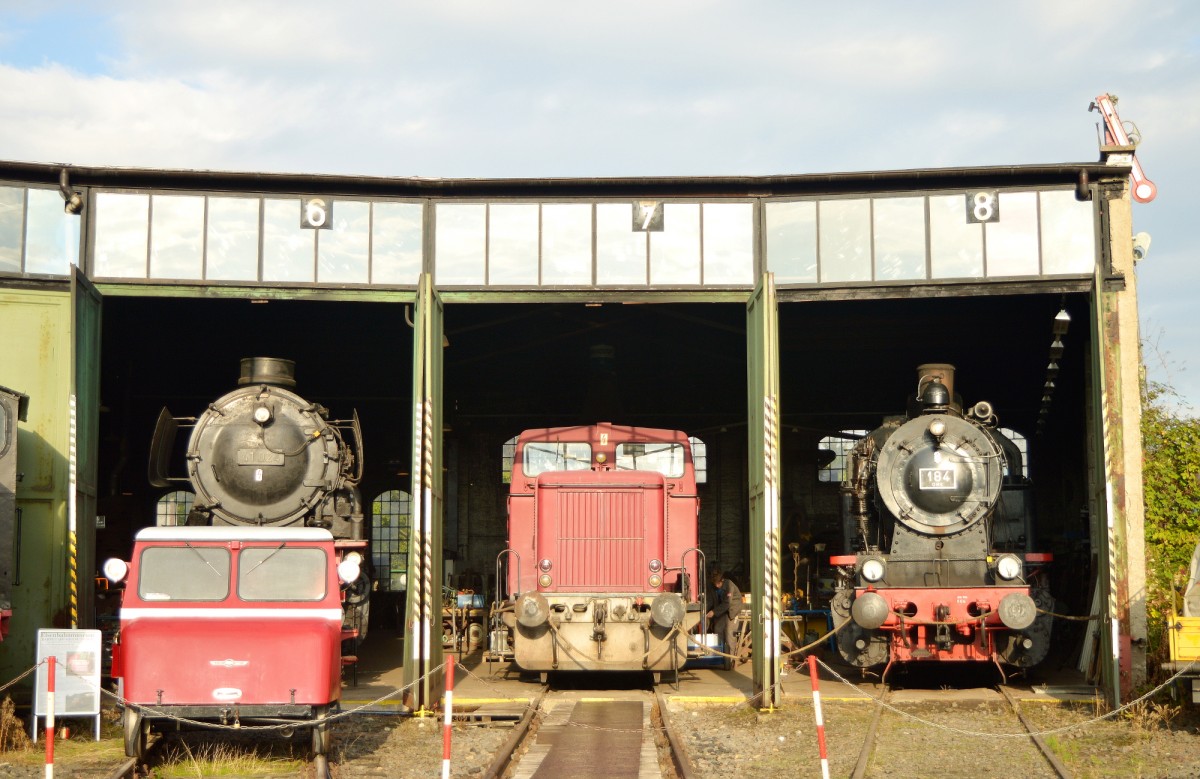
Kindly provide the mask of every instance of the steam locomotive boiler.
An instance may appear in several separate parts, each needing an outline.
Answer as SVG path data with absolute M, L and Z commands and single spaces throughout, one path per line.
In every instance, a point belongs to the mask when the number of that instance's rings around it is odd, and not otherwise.
M 331 420 L 327 409 L 296 394 L 293 361 L 260 357 L 242 359 L 238 388 L 213 401 L 198 418 L 176 418 L 165 408 L 160 412 L 151 449 L 149 479 L 155 487 L 189 484 L 196 497 L 185 524 L 190 525 L 284 527 L 310 527 L 328 530 L 334 538 L 339 560 L 352 557 L 362 568 L 359 579 L 346 590 L 345 626 L 358 631 L 359 639 L 366 636 L 370 583 L 365 568 L 366 546 L 361 498 L 357 486 L 362 474 L 363 460 L 361 430 L 356 411 L 350 421 Z M 187 478 L 166 475 L 180 423 L 192 426 L 186 450 Z
M 929 363 L 918 368 L 918 391 L 907 416 L 890 420 L 860 440 L 850 452 L 842 492 L 843 526 L 848 553 L 830 559 L 838 572 L 832 609 L 840 655 L 850 664 L 864 668 L 885 665 L 884 678 L 895 662 L 947 661 L 984 662 L 1027 668 L 1043 660 L 1049 648 L 1052 598 L 1041 582 L 1040 570 L 1053 556 L 1030 551 L 1034 540 L 1029 484 L 1023 474 L 1019 447 L 996 428 L 997 419 L 989 402 L 979 402 L 965 411 L 953 392 L 954 366 Z

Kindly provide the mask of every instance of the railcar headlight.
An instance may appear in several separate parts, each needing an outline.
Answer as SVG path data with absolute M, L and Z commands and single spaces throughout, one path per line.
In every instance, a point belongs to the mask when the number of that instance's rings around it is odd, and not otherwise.
M 996 562 L 996 572 L 1003 580 L 1011 580 L 1017 578 L 1021 574 L 1023 566 L 1021 561 L 1016 555 L 1010 554 L 1006 554 L 999 557 Z
M 649 578 L 649 584 L 651 588 L 656 588 L 660 587 L 662 583 L 662 577 L 658 574 L 652 574 Z
M 662 569 L 662 562 L 657 559 L 652 559 L 649 563 L 649 568 L 652 573 L 659 573 Z
M 350 553 L 338 564 L 337 569 L 339 580 L 344 584 L 348 585 L 357 581 L 361 574 L 361 556 L 356 553 Z
M 544 573 L 540 575 L 538 580 L 539 584 L 542 588 L 549 588 L 552 584 L 552 577 L 548 574 Z
M 539 567 L 542 572 L 547 573 L 552 569 L 552 561 L 549 559 L 542 559 L 539 564 Z
M 118 558 L 111 558 L 106 560 L 102 567 L 103 574 L 108 580 L 114 584 L 124 581 L 128 574 L 129 570 L 129 566 L 127 562 Z
M 253 412 L 253 417 L 255 422 L 261 425 L 264 425 L 271 420 L 272 416 L 270 408 L 264 405 L 255 408 Z
M 868 558 L 861 564 L 861 574 L 864 579 L 872 583 L 880 581 L 883 577 L 885 573 L 886 567 L 883 560 L 878 558 Z

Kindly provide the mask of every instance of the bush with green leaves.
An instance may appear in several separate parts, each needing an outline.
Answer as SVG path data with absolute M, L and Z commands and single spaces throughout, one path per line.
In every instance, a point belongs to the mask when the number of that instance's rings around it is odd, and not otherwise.
M 1144 453 L 1143 476 L 1144 480 L 1147 583 L 1147 617 L 1149 621 L 1149 659 L 1152 669 L 1167 658 L 1166 620 L 1180 590 L 1186 581 L 1192 553 L 1200 539 L 1200 420 L 1180 412 L 1174 391 L 1162 384 L 1145 382 L 1143 392 L 1142 437 Z

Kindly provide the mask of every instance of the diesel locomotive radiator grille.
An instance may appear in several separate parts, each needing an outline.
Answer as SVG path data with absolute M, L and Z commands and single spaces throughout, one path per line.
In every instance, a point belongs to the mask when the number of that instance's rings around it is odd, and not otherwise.
M 642 491 L 578 491 L 560 490 L 557 501 L 559 560 L 556 564 L 559 588 L 610 591 L 644 591 L 647 585 L 645 538 L 645 497 Z

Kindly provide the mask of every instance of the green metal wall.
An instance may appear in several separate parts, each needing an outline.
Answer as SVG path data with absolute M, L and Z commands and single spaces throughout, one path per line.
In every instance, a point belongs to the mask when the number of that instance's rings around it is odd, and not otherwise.
M 0 679 L 11 679 L 34 664 L 36 629 L 69 625 L 67 568 L 64 562 L 67 537 L 71 381 L 74 353 L 72 296 L 66 287 L 55 291 L 0 288 L 0 383 L 30 396 L 28 420 L 18 426 L 19 446 L 18 472 L 24 475 L 16 488 L 20 530 L 18 544 L 19 578 L 14 588 L 12 625 L 8 640 L 0 645 Z

